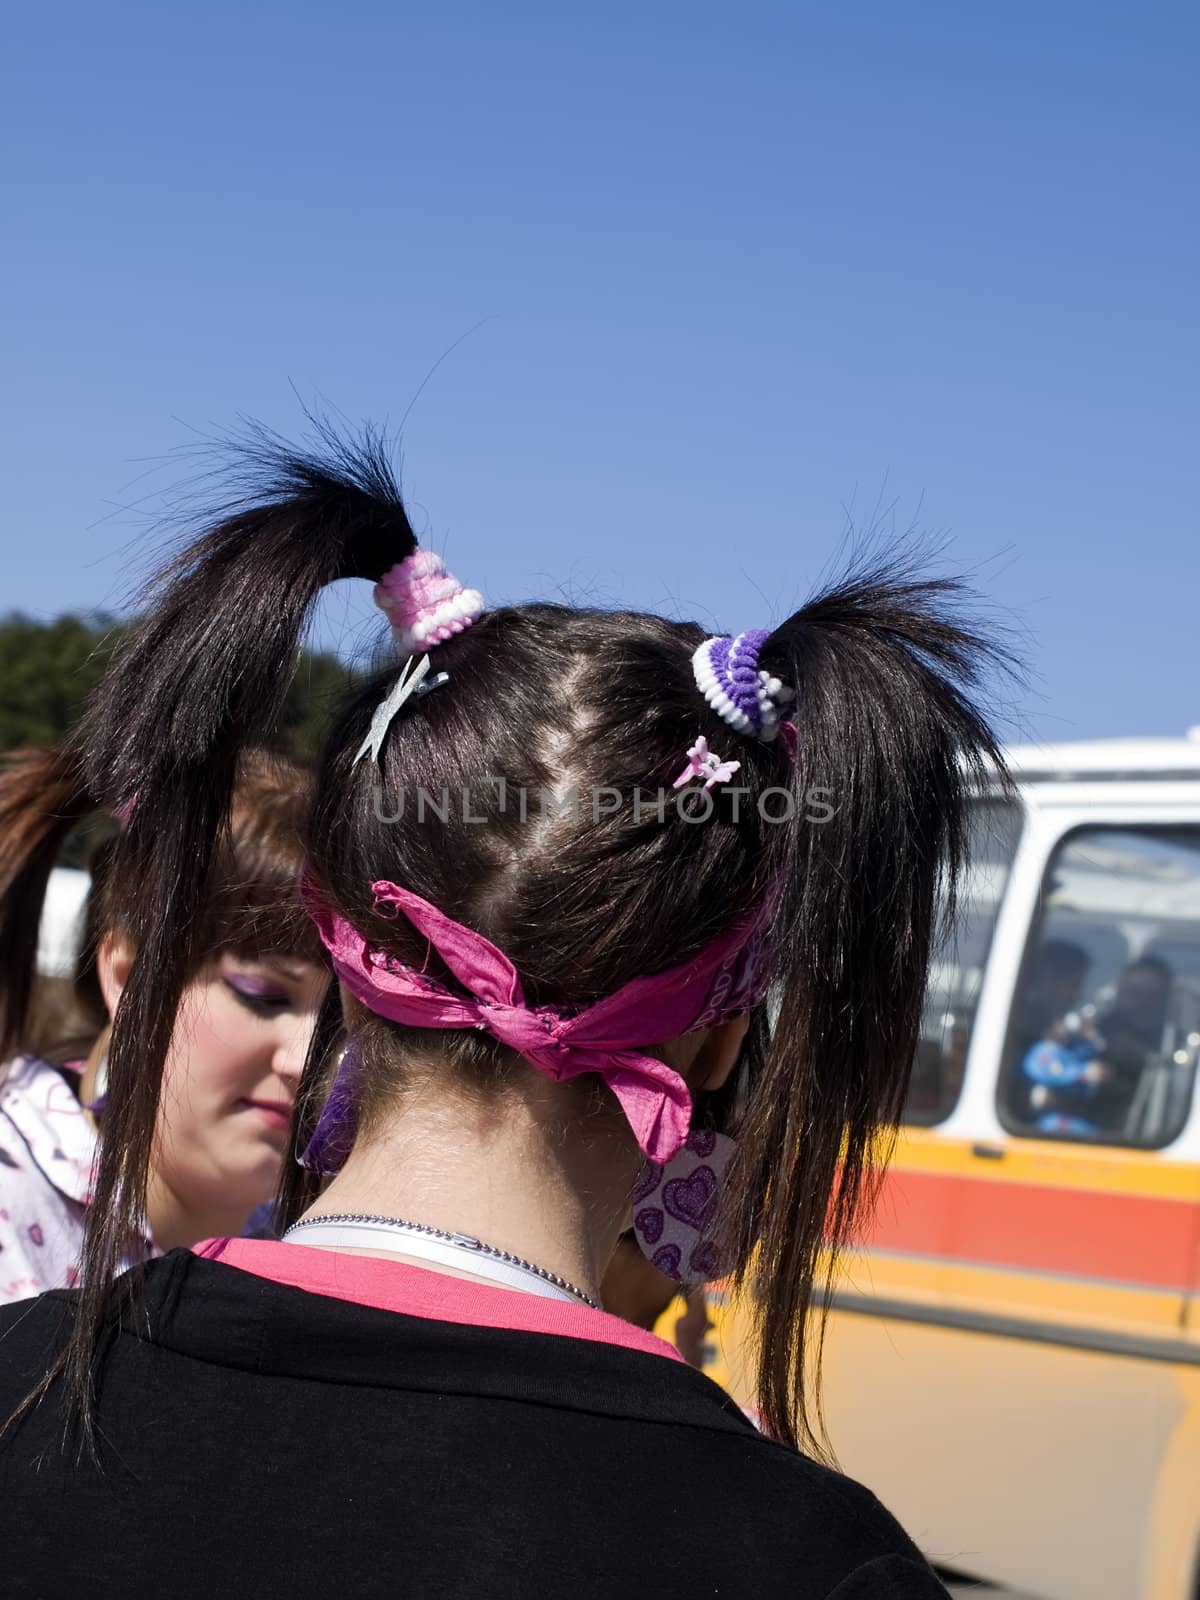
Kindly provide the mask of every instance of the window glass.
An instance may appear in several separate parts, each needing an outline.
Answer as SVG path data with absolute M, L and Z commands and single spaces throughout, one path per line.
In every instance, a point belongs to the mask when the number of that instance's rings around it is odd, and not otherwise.
M 979 992 L 996 921 L 1020 835 L 1021 811 L 1015 803 L 979 801 L 973 809 L 969 860 L 960 886 L 956 924 L 948 938 L 936 949 L 931 962 L 921 1032 L 903 1118 L 906 1123 L 930 1124 L 943 1120 L 953 1109 L 960 1094 Z
M 1188 1116 L 1200 1042 L 1200 828 L 1082 828 L 1063 840 L 1049 863 L 1043 887 L 1042 914 L 1033 929 L 1013 1007 L 1000 1090 L 1000 1114 L 1015 1132 L 1041 1137 L 1158 1147 L 1176 1138 Z

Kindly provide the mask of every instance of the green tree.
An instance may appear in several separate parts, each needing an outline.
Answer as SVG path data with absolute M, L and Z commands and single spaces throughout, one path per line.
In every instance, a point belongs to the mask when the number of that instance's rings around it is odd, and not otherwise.
M 112 618 L 100 613 L 89 617 L 63 616 L 51 622 L 41 622 L 16 613 L 0 622 L 0 751 L 24 745 L 38 745 L 56 741 L 77 720 L 85 700 L 102 675 L 121 630 Z
M 280 747 L 299 759 L 313 759 L 319 754 L 331 722 L 347 692 L 357 680 L 356 674 L 336 656 L 330 653 L 305 651 L 301 653 L 296 673 L 289 689 L 280 722 L 278 741 Z
M 65 616 L 46 623 L 17 613 L 0 620 L 0 753 L 22 746 L 50 743 L 62 737 L 78 719 L 86 698 L 103 674 L 124 627 L 108 615 Z M 303 760 L 316 756 L 336 706 L 354 680 L 354 674 L 335 655 L 319 652 L 302 652 L 274 742 L 281 749 Z

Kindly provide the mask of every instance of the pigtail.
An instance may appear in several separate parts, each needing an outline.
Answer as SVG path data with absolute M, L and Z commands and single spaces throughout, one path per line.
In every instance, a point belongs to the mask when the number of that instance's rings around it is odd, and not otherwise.
M 66 837 L 97 808 L 73 749 L 64 744 L 42 749 L 17 750 L 6 756 L 0 771 L 0 1063 L 7 1062 L 26 1040 L 35 975 L 39 926 L 51 872 Z
M 780 895 L 773 943 L 780 1010 L 766 1056 L 745 1108 L 730 1221 L 735 1259 L 751 1260 L 760 1321 L 759 1402 L 765 1425 L 778 1438 L 821 1448 L 806 1403 L 807 1378 L 819 1379 L 821 1320 L 813 1354 L 806 1336 L 806 1318 L 818 1276 L 824 1280 L 823 1309 L 828 1307 L 837 1255 L 868 1208 L 902 1110 L 920 1029 L 924 988 L 940 902 L 949 912 L 967 841 L 969 795 L 974 784 L 1006 782 L 1004 762 L 991 730 L 969 697 L 990 670 L 1014 671 L 1008 654 L 955 618 L 954 605 L 965 593 L 955 580 L 923 581 L 904 567 L 872 570 L 834 585 L 784 622 L 761 646 L 760 664 L 797 691 L 790 710 L 796 729 L 790 821 L 767 829 Z M 771 807 L 774 816 L 788 815 L 787 796 L 780 790 Z
M 414 536 L 380 436 L 371 434 L 356 448 L 319 424 L 322 458 L 294 451 L 267 433 L 257 432 L 232 455 L 238 497 L 215 524 L 168 565 L 148 590 L 149 610 L 127 635 L 108 673 L 88 704 L 79 734 L 85 772 L 94 790 L 129 817 L 116 862 L 122 885 L 122 918 L 137 953 L 113 1021 L 101 1163 L 83 1249 L 81 1291 L 66 1365 L 69 1391 L 90 1436 L 91 1362 L 113 1275 L 141 1235 L 163 1069 L 184 984 L 204 952 L 204 888 L 218 844 L 226 835 L 239 756 L 248 745 L 270 740 L 293 675 L 302 634 L 318 594 L 336 579 L 355 575 L 374 580 L 416 548 Z

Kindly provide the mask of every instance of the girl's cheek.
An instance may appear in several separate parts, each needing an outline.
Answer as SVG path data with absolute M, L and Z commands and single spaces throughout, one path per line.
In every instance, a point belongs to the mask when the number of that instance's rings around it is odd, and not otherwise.
M 269 1045 L 269 1025 L 251 1015 L 219 985 L 213 985 L 181 1014 L 173 1056 L 185 1070 L 191 1096 L 203 1096 L 206 1092 L 250 1087 L 263 1075 L 262 1053 Z

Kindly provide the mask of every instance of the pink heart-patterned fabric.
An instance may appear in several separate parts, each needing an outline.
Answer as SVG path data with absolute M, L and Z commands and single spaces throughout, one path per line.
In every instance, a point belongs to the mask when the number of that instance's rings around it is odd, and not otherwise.
M 682 1283 L 703 1283 L 721 1275 L 723 1269 L 715 1243 L 710 1236 L 718 1210 L 722 1184 L 736 1149 L 735 1140 L 711 1130 L 694 1130 L 676 1154 L 664 1164 L 645 1162 L 634 1190 L 634 1234 L 643 1253 L 660 1271 Z
M 641 1209 L 635 1220 L 635 1225 L 640 1231 L 640 1236 L 649 1244 L 653 1245 L 658 1243 L 662 1236 L 664 1221 L 663 1210 L 658 1207 L 652 1206 Z
M 678 1178 L 664 1184 L 662 1192 L 665 1211 L 673 1218 L 702 1234 L 710 1222 L 718 1187 L 715 1174 L 710 1165 L 701 1165 L 688 1178 Z
M 678 1244 L 671 1243 L 656 1251 L 652 1259 L 655 1266 L 668 1277 L 681 1281 L 680 1273 L 681 1265 L 681 1253 Z

